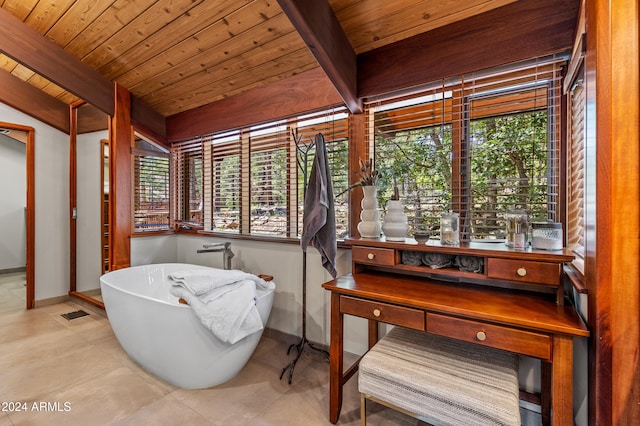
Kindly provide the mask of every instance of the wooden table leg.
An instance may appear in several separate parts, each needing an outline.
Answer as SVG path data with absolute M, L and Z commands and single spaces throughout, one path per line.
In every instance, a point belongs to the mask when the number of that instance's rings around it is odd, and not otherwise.
M 547 361 L 541 361 L 541 396 L 540 400 L 541 404 L 541 408 L 542 426 L 548 426 L 551 424 L 551 399 L 552 385 L 551 387 L 552 379 L 552 363 Z
M 379 339 L 379 325 L 378 321 L 374 320 L 369 320 L 368 323 L 368 348 L 370 349 L 376 344 Z
M 331 423 L 336 424 L 339 418 L 342 404 L 343 388 L 343 315 L 340 311 L 340 295 L 332 291 L 331 298 L 331 326 L 330 349 L 330 412 L 329 419 Z
M 573 374 L 572 370 L 573 366 L 573 340 L 571 336 L 555 335 L 553 338 L 553 356 L 551 386 L 551 414 L 553 426 L 566 426 L 573 425 Z

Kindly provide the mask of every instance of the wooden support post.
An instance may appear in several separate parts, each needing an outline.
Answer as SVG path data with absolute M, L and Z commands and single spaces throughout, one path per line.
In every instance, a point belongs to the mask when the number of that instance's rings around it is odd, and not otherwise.
M 109 247 L 110 271 L 130 266 L 130 236 L 133 225 L 131 209 L 132 201 L 132 170 L 131 149 L 133 137 L 133 132 L 131 122 L 131 100 L 130 93 L 124 88 L 115 82 L 115 111 L 109 125 L 110 142 L 109 146 L 110 152 L 110 221 Z

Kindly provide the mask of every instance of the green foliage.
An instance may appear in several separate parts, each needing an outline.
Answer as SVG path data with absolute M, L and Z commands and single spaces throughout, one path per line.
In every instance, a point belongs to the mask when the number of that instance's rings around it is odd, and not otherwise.
M 468 207 L 471 229 L 467 231 L 474 237 L 501 236 L 504 226 L 501 221 L 504 211 L 515 208 L 526 208 L 533 216 L 546 218 L 547 202 L 547 114 L 545 110 L 472 120 L 465 129 L 469 137 L 462 142 L 461 161 L 461 185 L 468 187 Z M 404 201 L 415 228 L 424 229 L 437 229 L 440 215 L 453 207 L 458 210 L 464 206 L 452 206 L 452 165 L 453 157 L 451 124 L 442 126 L 418 128 L 380 135 L 376 139 L 376 166 L 386 179 L 378 185 L 381 205 L 392 196 L 392 178 L 396 178 L 401 189 L 401 197 Z
M 547 111 L 532 112 L 480 119 L 470 122 L 471 174 L 470 178 L 472 191 L 470 203 L 472 232 L 480 236 L 492 235 L 501 236 L 504 227 L 502 223 L 502 213 L 507 210 L 521 208 L 529 211 L 530 216 L 546 218 L 547 200 Z
M 439 222 L 439 216 L 449 208 L 451 197 L 451 125 L 421 128 L 398 132 L 385 138 L 380 135 L 376 140 L 376 166 L 386 178 L 379 185 L 379 198 L 382 206 L 391 196 L 393 191 L 393 177 L 397 181 L 400 191 L 400 197 L 405 203 L 409 210 L 409 216 L 419 220 L 413 226 L 420 228 L 434 228 Z

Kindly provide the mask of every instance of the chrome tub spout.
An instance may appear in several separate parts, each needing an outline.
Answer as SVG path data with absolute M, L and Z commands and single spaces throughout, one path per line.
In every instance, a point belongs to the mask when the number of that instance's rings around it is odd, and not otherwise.
M 223 252 L 223 266 L 225 270 L 231 270 L 231 260 L 234 256 L 234 254 L 231 250 L 231 244 L 229 241 L 224 243 L 216 243 L 204 244 L 202 249 L 197 250 L 197 253 Z

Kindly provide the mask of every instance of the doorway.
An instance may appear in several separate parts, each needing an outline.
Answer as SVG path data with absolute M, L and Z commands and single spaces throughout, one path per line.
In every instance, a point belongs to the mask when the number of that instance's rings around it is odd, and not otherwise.
M 24 299 L 19 299 L 28 310 L 34 307 L 35 291 L 34 275 L 35 267 L 34 247 L 35 243 L 35 201 L 34 190 L 35 184 L 34 129 L 30 127 L 9 123 L 0 122 L 0 137 L 6 154 L 12 156 L 13 160 L 3 157 L 8 163 L 1 165 L 6 172 L 8 168 L 16 167 L 13 173 L 26 175 L 26 180 L 19 190 L 21 194 L 10 197 L 15 199 L 13 205 L 6 207 L 10 217 L 15 219 L 10 221 L 17 224 L 17 231 L 7 229 L 5 241 L 9 241 L 8 245 L 19 247 L 16 251 L 3 254 L 3 261 L 7 263 L 0 266 L 6 273 L 0 275 L 0 281 L 4 290 L 12 297 L 18 297 L 22 292 Z M 16 301 L 9 301 L 8 308 L 11 308 Z M 24 201 L 20 202 L 21 196 Z M 12 151 L 15 155 L 10 155 Z
M 109 234 L 108 220 L 106 227 L 103 219 L 104 187 L 103 175 L 105 166 L 104 152 L 105 140 L 108 135 L 108 116 L 89 104 L 79 101 L 71 106 L 70 149 L 70 197 L 71 207 L 70 230 L 70 280 L 69 295 L 87 304 L 104 309 L 100 288 L 100 277 L 104 272 L 104 251 L 108 249 L 103 242 Z

